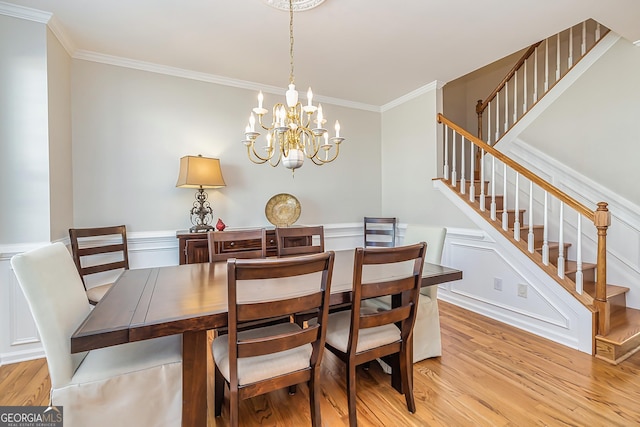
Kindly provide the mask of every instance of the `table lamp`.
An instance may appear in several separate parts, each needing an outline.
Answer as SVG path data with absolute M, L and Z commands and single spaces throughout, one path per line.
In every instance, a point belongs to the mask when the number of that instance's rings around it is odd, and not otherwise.
M 192 227 L 190 228 L 190 232 L 201 232 L 210 231 L 214 229 L 212 225 L 212 209 L 208 201 L 208 196 L 204 189 L 207 188 L 220 188 L 226 186 L 221 170 L 219 159 L 199 156 L 185 156 L 180 159 L 180 169 L 176 187 L 185 188 L 196 188 L 195 201 L 191 210 L 190 209 Z

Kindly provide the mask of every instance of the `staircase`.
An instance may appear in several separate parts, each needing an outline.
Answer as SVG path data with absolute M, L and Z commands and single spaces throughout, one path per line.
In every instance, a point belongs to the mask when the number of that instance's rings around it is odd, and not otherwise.
M 594 313 L 593 330 L 593 356 L 614 364 L 620 363 L 640 349 L 640 310 L 627 307 L 625 295 L 629 291 L 628 287 L 612 284 L 605 284 L 605 293 L 604 302 L 598 301 L 596 294 L 598 265 L 594 262 L 582 262 L 579 268 L 577 259 L 569 259 L 568 250 L 574 243 L 548 240 L 544 249 L 544 224 L 526 224 L 527 210 L 523 208 L 517 210 L 504 208 L 504 194 L 495 194 L 495 219 L 492 219 L 491 209 L 481 209 L 480 194 L 476 194 L 470 200 L 471 182 L 452 181 L 439 178 L 447 187 L 470 206 L 492 226 L 511 241 L 511 243 L 531 259 L 571 295 Z M 484 190 L 485 206 L 490 206 L 492 198 L 489 194 L 490 181 L 484 181 Z M 582 290 L 579 289 L 577 274 L 582 276 Z M 474 179 L 473 187 L 479 188 L 482 182 Z M 506 231 L 503 225 L 503 216 L 507 222 Z M 558 269 L 558 262 L 562 263 L 562 268 Z
M 571 295 L 592 313 L 592 355 L 617 365 L 640 349 L 640 310 L 625 306 L 628 287 L 607 283 L 606 267 L 607 263 L 606 237 L 610 219 L 607 203 L 601 202 L 594 210 L 584 205 L 505 155 L 494 147 L 555 85 L 600 40 L 602 31 L 599 24 L 587 21 L 562 33 L 532 45 L 487 99 L 477 103 L 478 129 L 477 138 L 439 113 L 438 120 L 444 127 L 444 153 L 443 178 L 438 178 L 452 193 L 459 197 Z M 581 39 L 579 46 L 582 57 L 576 58 L 573 47 L 575 39 Z M 582 254 L 586 247 L 595 255 L 594 259 L 584 260 Z M 559 211 L 559 218 L 549 219 L 552 203 Z M 566 62 L 560 59 L 561 46 L 568 46 Z M 595 36 L 592 46 L 587 46 L 588 27 Z M 570 225 L 578 231 L 573 235 L 564 231 L 565 225 Z M 550 46 L 556 46 L 551 55 L 555 59 L 550 67 Z M 598 243 L 596 248 L 589 247 L 590 239 Z M 575 28 L 581 33 L 581 37 L 574 37 Z M 540 73 L 539 59 L 545 64 Z M 550 83 L 549 76 L 555 74 L 555 80 Z M 533 68 L 533 75 L 526 67 Z

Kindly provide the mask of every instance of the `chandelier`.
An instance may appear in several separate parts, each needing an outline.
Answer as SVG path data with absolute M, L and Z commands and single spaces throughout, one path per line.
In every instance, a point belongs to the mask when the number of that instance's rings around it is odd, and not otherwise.
M 305 158 L 310 159 L 315 165 L 321 165 L 332 162 L 339 156 L 340 143 L 345 139 L 340 136 L 340 124 L 336 120 L 335 127 L 335 136 L 329 138 L 329 132 L 322 126 L 326 123 L 320 103 L 317 107 L 312 104 L 313 94 L 310 87 L 307 93 L 307 104 L 303 106 L 299 99 L 294 80 L 294 63 L 293 48 L 294 44 L 293 27 L 293 0 L 289 0 L 289 7 L 290 23 L 289 27 L 290 43 L 290 72 L 288 89 L 285 94 L 286 104 L 278 103 L 273 106 L 271 123 L 265 123 L 265 116 L 269 110 L 263 108 L 263 95 L 261 90 L 258 95 L 258 106 L 252 110 L 245 132 L 244 144 L 247 148 L 247 155 L 252 162 L 258 164 L 268 163 L 275 168 L 281 163 L 293 172 L 303 165 Z M 255 148 L 260 133 L 256 131 L 256 124 L 266 132 L 266 144 L 261 148 Z

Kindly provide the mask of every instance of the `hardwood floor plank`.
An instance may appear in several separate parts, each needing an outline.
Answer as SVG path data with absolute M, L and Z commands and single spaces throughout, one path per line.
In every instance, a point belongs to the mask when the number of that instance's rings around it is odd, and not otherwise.
M 640 353 L 615 366 L 585 354 L 443 302 L 439 302 L 443 348 L 443 356 L 414 364 L 414 394 L 417 410 L 414 415 L 407 411 L 405 399 L 390 386 L 390 378 L 376 363 L 372 363 L 369 370 L 358 368 L 357 387 L 359 427 L 394 426 L 525 426 L 533 425 L 606 427 L 640 425 Z M 307 386 L 301 385 L 292 397 L 284 389 L 241 402 L 240 410 L 242 426 L 272 426 L 311 425 Z M 45 360 L 41 359 L 0 367 L 0 405 L 47 405 L 50 384 Z M 322 362 L 321 407 L 323 426 L 348 426 L 348 418 L 344 364 L 326 351 Z M 228 396 L 224 403 L 222 417 L 215 418 L 213 412 L 213 379 L 211 374 L 207 381 L 209 392 L 208 425 L 225 426 L 228 422 Z M 208 357 L 209 371 L 213 372 L 212 360 Z

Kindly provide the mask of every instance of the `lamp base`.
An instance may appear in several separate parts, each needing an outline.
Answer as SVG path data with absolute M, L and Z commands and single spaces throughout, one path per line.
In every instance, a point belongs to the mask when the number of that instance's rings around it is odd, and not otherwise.
M 188 230 L 192 233 L 203 232 L 215 231 L 214 227 L 210 225 L 197 224 L 199 225 L 195 225 Z

